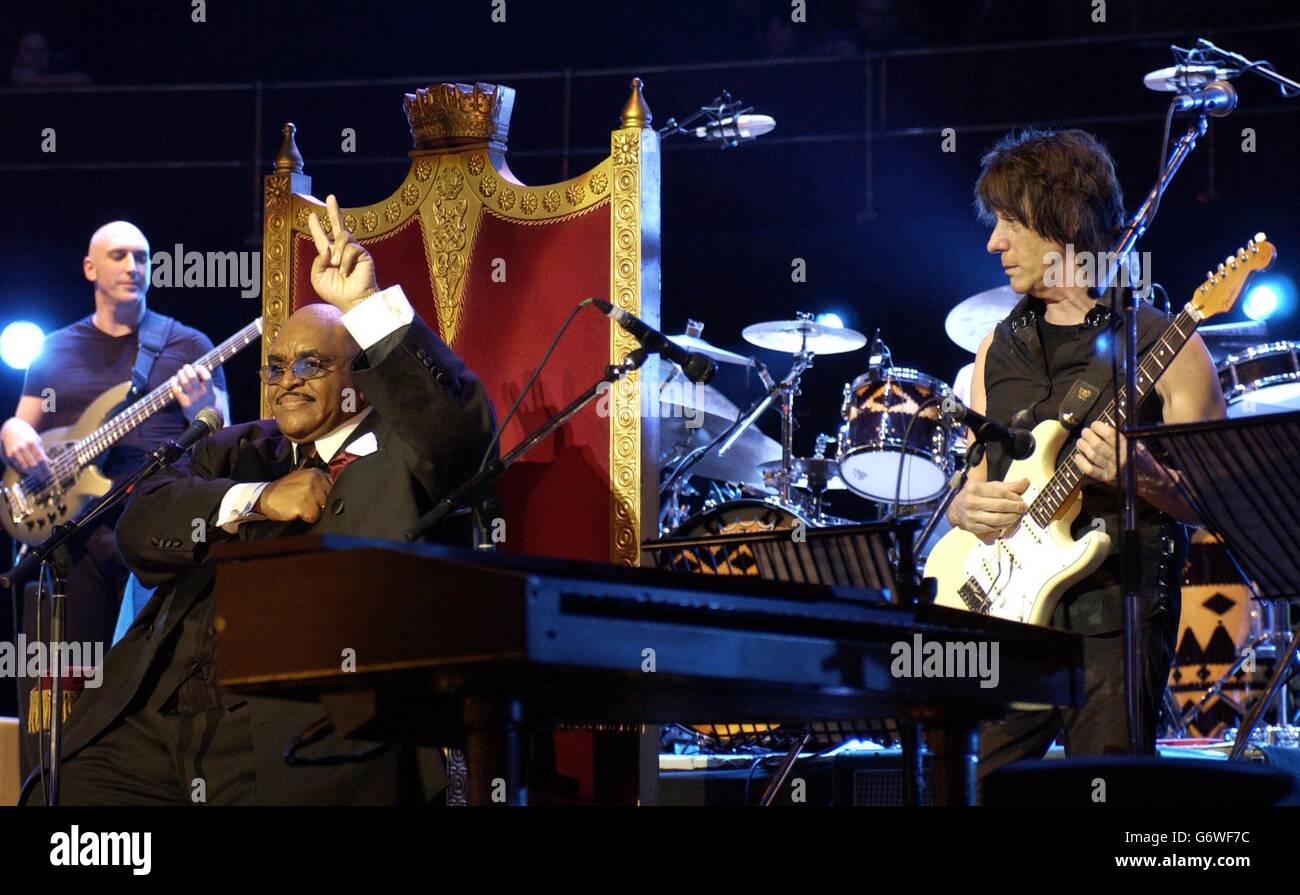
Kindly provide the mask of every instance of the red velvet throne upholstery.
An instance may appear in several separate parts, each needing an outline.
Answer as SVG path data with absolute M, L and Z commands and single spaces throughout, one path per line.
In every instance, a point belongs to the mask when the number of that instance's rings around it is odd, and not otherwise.
M 659 311 L 659 145 L 637 80 L 611 138 L 610 154 L 589 170 L 560 183 L 532 186 L 519 183 L 505 162 L 506 144 L 515 91 L 504 86 L 440 84 L 405 96 L 404 104 L 415 145 L 407 174 L 392 194 L 375 203 L 342 207 L 344 222 L 374 257 L 381 287 L 399 282 L 417 311 L 484 381 L 501 420 L 574 303 L 589 296 L 603 297 L 657 326 Z M 652 536 L 658 511 L 655 419 L 640 413 L 642 388 L 652 388 L 653 363 L 626 380 L 525 456 L 496 487 L 506 525 L 500 550 L 636 565 L 642 536 Z M 308 280 L 314 248 L 306 222 L 313 208 L 330 227 L 294 142 L 294 126 L 288 123 L 273 173 L 264 179 L 263 357 L 291 310 L 317 300 Z M 579 314 L 501 440 L 503 453 L 595 381 L 608 363 L 621 359 L 637 345 L 620 328 L 591 308 Z M 315 191 L 352 200 L 345 182 L 322 184 Z

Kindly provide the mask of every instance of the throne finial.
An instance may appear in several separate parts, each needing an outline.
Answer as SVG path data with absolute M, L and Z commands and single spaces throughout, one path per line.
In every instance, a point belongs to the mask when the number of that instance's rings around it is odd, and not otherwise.
M 274 168 L 277 173 L 285 173 L 302 174 L 304 163 L 295 141 L 296 126 L 291 122 L 286 122 L 283 126 L 283 138 L 279 149 L 276 155 Z
M 643 81 L 639 78 L 633 78 L 631 82 L 631 93 L 623 108 L 621 117 L 622 127 L 647 127 L 652 120 L 652 114 L 644 98 L 642 91 Z

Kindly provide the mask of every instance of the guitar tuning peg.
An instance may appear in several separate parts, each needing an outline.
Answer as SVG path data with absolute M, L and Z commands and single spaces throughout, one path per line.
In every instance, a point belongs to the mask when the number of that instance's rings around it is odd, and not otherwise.
M 1213 271 L 1207 271 L 1205 277 L 1206 280 L 1213 282 L 1214 278 L 1214 274 Z
M 1261 243 L 1267 239 L 1266 235 L 1262 232 L 1256 232 L 1255 236 L 1253 241 L 1257 243 Z

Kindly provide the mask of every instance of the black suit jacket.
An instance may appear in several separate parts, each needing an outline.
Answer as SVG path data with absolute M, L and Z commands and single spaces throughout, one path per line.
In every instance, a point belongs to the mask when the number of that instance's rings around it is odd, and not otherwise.
M 63 756 L 72 757 L 112 724 L 136 697 L 147 675 L 159 693 L 177 682 L 189 657 L 168 655 L 184 618 L 211 597 L 212 571 L 208 554 L 222 541 L 317 533 L 399 539 L 438 499 L 474 474 L 495 430 L 493 411 L 481 383 L 419 317 L 360 354 L 353 367 L 354 382 L 374 408 L 343 447 L 372 432 L 379 449 L 350 463 L 337 477 L 320 520 L 314 524 L 262 521 L 243 523 L 233 535 L 215 526 L 222 498 L 235 483 L 279 480 L 292 469 L 291 444 L 269 420 L 231 426 L 199 443 L 190 457 L 138 485 L 116 529 L 120 552 L 142 581 L 159 588 L 122 639 L 106 656 L 102 687 L 84 693 L 67 720 Z M 393 754 L 364 765 L 286 768 L 281 756 L 287 741 L 324 715 L 318 705 L 249 697 L 253 725 L 260 801 L 307 804 L 393 801 L 399 772 Z M 323 741 L 316 751 L 330 753 L 335 744 Z M 285 619 L 285 637 L 293 636 L 292 619 Z M 207 537 L 194 538 L 201 527 Z

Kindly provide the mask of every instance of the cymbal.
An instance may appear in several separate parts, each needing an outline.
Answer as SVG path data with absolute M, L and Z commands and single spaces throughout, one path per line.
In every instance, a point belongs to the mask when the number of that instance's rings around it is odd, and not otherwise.
M 858 350 L 867 344 L 867 336 L 851 329 L 828 326 L 804 319 L 762 322 L 745 327 L 742 334 L 745 340 L 756 346 L 788 354 L 795 354 L 804 350 L 817 355 L 839 354 Z
M 739 417 L 739 408 L 714 387 L 706 384 L 689 383 L 684 377 L 672 376 L 659 386 L 659 395 L 661 406 L 661 419 L 665 421 L 682 420 L 690 429 L 702 425 L 711 426 L 716 434 L 724 430 Z M 667 431 L 661 427 L 661 432 Z
M 748 365 L 749 358 L 739 354 L 719 348 L 699 337 L 688 333 L 668 336 L 669 340 L 689 351 L 700 353 L 718 362 L 740 365 Z
M 847 490 L 847 485 L 839 474 L 839 466 L 836 460 L 829 458 L 792 458 L 792 468 L 794 475 L 793 487 L 814 491 L 831 490 Z M 760 464 L 759 469 L 767 478 L 773 476 L 781 471 L 782 466 L 781 459 Z
M 660 466 L 674 465 L 693 449 L 704 446 L 727 430 L 739 416 L 739 409 L 713 386 L 669 381 L 660 388 Z M 781 444 L 751 425 L 721 458 L 715 448 L 690 468 L 688 475 L 763 487 L 763 477 L 758 468 L 760 463 L 781 458 Z
M 763 476 L 759 470 L 760 466 L 775 459 L 779 461 L 782 452 L 780 443 L 750 425 L 722 457 L 718 457 L 716 448 L 691 468 L 690 474 L 721 481 L 733 482 L 760 487 L 764 486 Z
M 1005 284 L 968 297 L 949 311 L 945 320 L 945 329 L 950 339 L 966 351 L 977 353 L 980 344 L 997 323 L 1006 318 L 1022 297 Z

